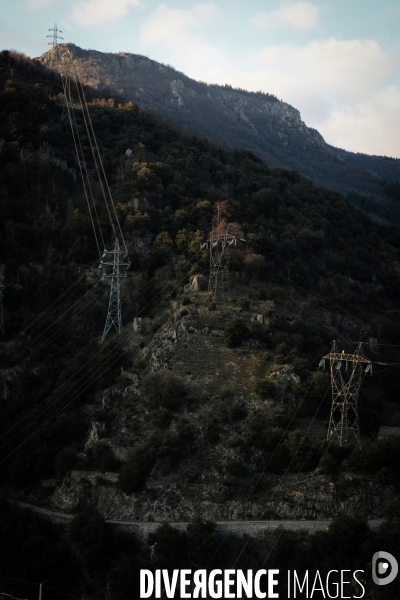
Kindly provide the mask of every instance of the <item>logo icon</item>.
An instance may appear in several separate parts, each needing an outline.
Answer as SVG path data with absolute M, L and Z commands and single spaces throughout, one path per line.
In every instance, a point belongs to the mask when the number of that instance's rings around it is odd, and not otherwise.
M 392 582 L 396 577 L 398 573 L 398 563 L 394 556 L 387 552 L 383 551 L 379 551 L 373 555 L 372 564 L 372 577 L 375 584 L 380 585 L 386 585 Z

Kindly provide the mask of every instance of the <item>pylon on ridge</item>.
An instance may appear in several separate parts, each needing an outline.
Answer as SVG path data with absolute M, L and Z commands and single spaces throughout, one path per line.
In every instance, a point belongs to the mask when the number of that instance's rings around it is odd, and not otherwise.
M 229 256 L 227 249 L 232 246 L 236 246 L 237 240 L 236 236 L 232 234 L 231 235 L 228 230 L 222 233 L 211 233 L 207 241 L 203 246 L 209 250 L 210 262 L 210 268 L 208 288 L 208 292 L 212 297 L 215 302 L 218 290 L 225 292 L 229 289 Z
M 47 44 L 50 45 L 54 48 L 58 46 L 58 39 L 62 40 L 65 39 L 58 35 L 59 33 L 63 33 L 63 31 L 59 29 L 58 28 L 56 22 L 53 28 L 49 28 L 48 31 L 53 31 L 52 35 L 47 35 L 48 38 L 52 38 L 52 41 Z
M 340 446 L 347 442 L 350 436 L 353 436 L 360 445 L 360 436 L 358 410 L 358 397 L 364 373 L 370 372 L 372 375 L 372 362 L 363 355 L 361 342 L 357 347 L 353 354 L 349 354 L 344 351 L 340 352 L 335 341 L 333 341 L 331 352 L 323 357 L 321 362 L 323 366 L 326 360 L 330 361 L 331 380 L 332 388 L 332 404 L 327 439 L 336 438 Z

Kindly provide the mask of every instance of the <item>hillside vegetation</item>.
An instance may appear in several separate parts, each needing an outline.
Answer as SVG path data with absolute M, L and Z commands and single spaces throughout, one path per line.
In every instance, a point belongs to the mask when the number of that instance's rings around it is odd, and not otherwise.
M 132 262 L 122 286 L 123 331 L 100 344 L 107 309 L 109 286 L 99 275 L 95 239 L 82 188 L 68 121 L 63 115 L 63 90 L 56 75 L 21 54 L 0 53 L 0 263 L 4 268 L 5 335 L 0 345 L 0 429 L 4 455 L 0 467 L 3 492 L 65 511 L 98 510 L 106 517 L 143 520 L 300 518 L 381 516 L 388 499 L 399 495 L 398 442 L 374 442 L 380 423 L 400 425 L 398 369 L 379 367 L 377 374 L 364 380 L 359 404 L 364 453 L 351 444 L 341 449 L 324 441 L 330 405 L 329 375 L 317 367 L 334 338 L 351 351 L 355 342 L 373 339 L 364 349 L 371 360 L 399 363 L 400 239 L 398 228 L 377 226 L 339 194 L 316 186 L 294 171 L 273 169 L 246 150 L 228 149 L 179 130 L 152 113 L 87 88 L 90 112 Z M 138 550 L 135 540 L 119 537 L 115 547 L 100 545 L 98 565 L 86 562 L 84 551 L 104 535 L 102 517 L 90 511 L 93 526 L 82 532 L 77 524 L 58 548 L 57 561 L 64 561 L 71 549 L 80 556 L 81 572 L 73 580 L 77 590 L 87 585 L 101 597 L 108 588 L 111 598 L 126 598 L 132 582 L 126 573 L 150 561 L 150 546 Z M 212 302 L 207 293 L 189 284 L 208 277 L 208 254 L 200 249 L 212 227 L 230 227 L 242 240 L 230 254 L 231 289 Z M 199 535 L 211 554 L 216 542 L 213 526 L 196 522 L 183 540 L 165 526 L 151 542 L 188 548 L 191 564 L 200 564 L 193 539 Z M 82 126 L 82 136 L 106 247 L 112 246 L 111 230 Z M 38 534 L 52 543 L 58 533 L 37 524 Z M 362 523 L 353 532 L 359 548 L 368 536 Z M 320 557 L 325 538 L 314 538 Z M 127 576 L 126 590 L 115 582 Z M 340 528 L 329 539 L 333 547 Z
M 365 210 L 388 223 L 400 224 L 397 203 L 387 191 L 385 182 L 395 183 L 400 181 L 400 159 L 349 152 L 329 145 L 318 131 L 304 123 L 298 110 L 271 93 L 251 92 L 227 84 L 222 86 L 194 80 L 170 66 L 157 62 L 139 54 L 123 53 L 106 53 L 93 50 L 86 50 L 70 43 L 59 45 L 57 50 L 62 60 L 68 62 L 71 56 L 80 70 L 83 81 L 106 97 L 112 97 L 116 94 L 126 102 L 130 100 L 145 109 L 154 109 L 189 132 L 236 147 L 251 151 L 270 166 L 294 170 L 311 179 L 314 183 L 345 194 L 354 192 L 374 199 Z M 51 49 L 36 60 L 50 67 L 54 67 L 55 51 Z

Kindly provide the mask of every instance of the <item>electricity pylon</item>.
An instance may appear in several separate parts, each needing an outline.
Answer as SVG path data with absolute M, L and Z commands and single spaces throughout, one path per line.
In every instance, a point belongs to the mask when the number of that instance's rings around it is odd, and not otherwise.
M 104 276 L 111 279 L 111 284 L 108 311 L 102 338 L 102 343 L 113 325 L 119 334 L 121 330 L 122 326 L 120 288 L 120 278 L 127 278 L 126 270 L 130 265 L 128 258 L 128 253 L 125 247 L 121 248 L 118 240 L 116 240 L 113 250 L 107 251 L 106 249 L 103 254 L 103 259 L 101 263 L 101 267 L 113 267 L 111 272 L 104 272 Z
M 4 317 L 3 308 L 3 291 L 5 287 L 3 283 L 4 275 L 3 273 L 0 273 L 0 331 L 5 335 Z
M 52 41 L 47 44 L 50 45 L 56 50 L 52 58 L 53 62 L 57 63 L 60 57 L 59 56 L 58 46 L 59 40 L 65 40 L 58 34 L 64 32 L 58 28 L 56 22 L 54 27 L 47 30 L 54 33 L 51 35 L 47 35 L 48 38 L 52 38 Z M 61 120 L 64 121 L 68 113 L 65 94 L 64 93 L 63 109 L 62 113 Z M 60 73 L 60 74 L 62 78 L 62 74 Z M 64 91 L 65 93 L 65 88 Z
M 61 30 L 57 28 L 57 24 L 55 24 L 53 28 L 49 28 L 48 31 L 52 31 L 54 33 L 51 35 L 47 35 L 48 38 L 52 38 L 52 41 L 47 44 L 53 46 L 53 48 L 58 46 L 58 39 L 62 40 L 65 39 L 58 35 L 59 33 L 63 33 L 62 30 Z
M 77 98 L 81 109 L 86 132 L 86 138 L 89 143 L 101 189 L 114 235 L 115 243 L 112 250 L 105 250 L 100 258 L 99 270 L 103 270 L 102 279 L 111 278 L 108 310 L 102 338 L 102 343 L 113 326 L 120 333 L 122 326 L 120 287 L 120 279 L 127 277 L 126 271 L 130 264 L 122 230 L 120 225 L 110 189 L 108 184 L 102 159 L 96 139 L 91 118 L 78 68 L 75 68 L 71 52 L 67 49 L 68 60 L 63 63 L 63 74 L 60 70 L 60 60 L 58 44 L 59 39 L 64 39 L 59 36 L 60 31 L 56 23 L 52 29 L 53 35 L 46 36 L 52 38 L 53 58 L 63 83 L 64 95 L 63 117 L 68 114 L 70 122 L 77 160 L 79 167 L 90 216 L 99 252 L 101 254 L 93 215 L 95 215 L 102 240 L 104 242 L 86 163 L 80 134 L 73 111 L 71 92 L 71 72 L 74 76 Z M 91 200 L 94 210 L 92 213 Z
M 325 356 L 320 363 L 323 367 L 327 358 L 330 362 L 332 393 L 332 404 L 327 439 L 330 440 L 333 436 L 337 438 L 340 446 L 348 441 L 350 434 L 354 436 L 360 445 L 360 437 L 358 411 L 358 396 L 364 373 L 370 372 L 372 376 L 372 362 L 365 357 L 362 352 L 362 343 L 359 343 L 353 354 L 347 354 L 343 349 L 340 353 L 334 340 L 331 352 Z
M 208 293 L 212 296 L 214 301 L 216 300 L 217 290 L 227 291 L 229 284 L 229 255 L 226 250 L 231 246 L 236 245 L 237 239 L 238 238 L 227 231 L 221 234 L 210 234 L 210 235 L 207 241 L 203 246 L 209 249 L 210 261 L 210 268 L 208 289 Z

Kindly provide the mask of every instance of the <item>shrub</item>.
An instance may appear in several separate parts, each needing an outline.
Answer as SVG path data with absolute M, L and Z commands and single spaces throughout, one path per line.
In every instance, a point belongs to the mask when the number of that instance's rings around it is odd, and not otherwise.
M 169 410 L 178 410 L 182 405 L 187 396 L 187 391 L 182 381 L 173 375 L 163 373 L 159 374 L 149 374 L 143 381 L 143 393 L 152 407 L 157 408 L 162 407 Z
M 191 301 L 190 297 L 186 296 L 185 295 L 182 299 L 182 305 L 185 306 L 189 305 L 191 302 Z
M 56 454 L 54 461 L 54 465 L 55 479 L 59 482 L 63 479 L 67 472 L 74 468 L 76 463 L 76 453 L 70 448 L 65 448 Z
M 287 467 L 292 471 L 307 471 L 315 467 L 317 459 L 316 452 L 313 452 L 305 435 L 300 430 L 296 430 L 289 432 L 280 449 L 282 464 L 287 463 Z
M 238 300 L 238 304 L 240 308 L 247 311 L 250 309 L 250 305 L 249 300 L 245 297 L 240 297 Z
M 349 457 L 350 465 L 366 473 L 374 473 L 383 469 L 391 468 L 393 476 L 399 477 L 400 473 L 399 459 L 400 449 L 400 438 L 387 438 L 380 439 L 362 448 L 356 447 Z
M 275 397 L 276 393 L 276 388 L 274 383 L 269 380 L 263 379 L 256 382 L 255 387 L 255 392 L 264 399 L 271 398 Z
M 155 457 L 153 452 L 150 452 L 148 448 L 138 448 L 129 455 L 127 462 L 121 467 L 119 478 L 119 486 L 122 490 L 124 492 L 129 495 L 140 490 L 144 484 L 155 463 Z
M 115 457 L 110 447 L 106 444 L 98 443 L 94 449 L 94 459 L 95 467 L 99 469 L 102 473 L 109 471 L 116 471 L 120 465 L 120 461 Z
M 149 423 L 153 426 L 159 429 L 167 429 L 171 422 L 173 414 L 166 408 L 160 408 L 151 413 L 149 417 Z
M 238 421 L 244 419 L 246 416 L 246 409 L 237 401 L 235 401 L 231 403 L 233 404 L 228 405 L 227 409 L 228 417 L 229 417 L 231 421 Z
M 231 348 L 241 345 L 244 339 L 248 338 L 250 335 L 249 329 L 245 323 L 242 319 L 235 319 L 226 326 L 224 332 L 225 337 L 227 346 Z
M 324 455 L 319 464 L 319 471 L 322 473 L 329 475 L 335 475 L 337 474 L 339 470 L 339 466 L 337 462 L 333 457 L 331 454 L 328 453 Z
M 188 557 L 197 564 L 202 564 L 202 562 L 208 562 L 212 560 L 219 545 L 218 537 L 215 531 L 216 524 L 208 521 L 203 521 L 199 518 L 196 518 L 189 523 L 187 528 L 188 550 Z

